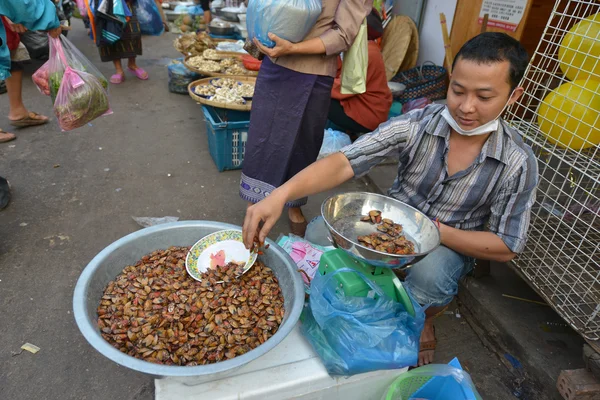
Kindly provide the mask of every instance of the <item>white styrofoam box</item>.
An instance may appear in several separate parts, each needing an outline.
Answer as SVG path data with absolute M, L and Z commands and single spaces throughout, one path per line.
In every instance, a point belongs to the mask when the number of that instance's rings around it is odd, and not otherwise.
M 231 375 L 219 380 L 197 384 L 188 384 L 184 381 L 171 379 L 155 379 L 155 400 L 188 400 L 204 398 L 214 400 L 283 400 L 287 399 L 304 400 L 380 400 L 389 386 L 406 368 L 395 370 L 378 371 L 347 377 L 331 377 L 315 352 L 300 332 L 299 322 L 292 332 L 275 348 L 260 358 L 242 367 Z

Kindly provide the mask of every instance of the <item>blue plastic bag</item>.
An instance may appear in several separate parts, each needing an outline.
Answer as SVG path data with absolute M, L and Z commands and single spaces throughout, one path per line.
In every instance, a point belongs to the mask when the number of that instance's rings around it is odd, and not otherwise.
M 339 131 L 331 129 L 326 129 L 324 133 L 324 137 L 322 145 L 319 153 L 318 158 L 322 158 L 330 154 L 335 153 L 339 151 L 344 147 L 351 144 L 351 139 L 346 133 Z
M 250 0 L 248 5 L 246 21 L 249 39 L 257 38 L 263 44 L 268 47 L 272 47 L 276 44 L 268 37 L 268 33 L 273 33 L 282 38 L 294 43 L 301 42 L 315 24 L 321 12 L 321 1 L 317 0 Z
M 480 400 L 482 399 L 468 373 L 462 370 L 460 363 L 456 357 L 448 365 L 440 364 L 431 364 L 414 369 L 399 376 L 391 385 L 381 400 L 418 400 L 422 399 L 435 400 Z
M 179 58 L 172 61 L 168 66 L 168 83 L 169 91 L 181 94 L 188 94 L 188 85 L 192 82 L 201 78 L 201 75 L 188 69 L 183 63 L 184 58 Z
M 135 6 L 137 16 L 140 26 L 141 33 L 145 35 L 153 35 L 157 36 L 162 34 L 164 31 L 163 21 L 159 10 L 154 0 L 138 0 Z
M 311 283 L 309 306 L 304 310 L 301 329 L 321 359 L 330 375 L 351 375 L 385 369 L 395 369 L 416 365 L 418 361 L 419 341 L 425 318 L 424 309 L 414 301 L 415 317 L 411 316 L 401 304 L 387 297 L 380 288 L 361 273 L 348 268 L 344 268 L 325 275 L 316 274 Z M 338 273 L 354 273 L 364 280 L 376 294 L 375 298 L 346 296 L 338 286 L 335 277 Z

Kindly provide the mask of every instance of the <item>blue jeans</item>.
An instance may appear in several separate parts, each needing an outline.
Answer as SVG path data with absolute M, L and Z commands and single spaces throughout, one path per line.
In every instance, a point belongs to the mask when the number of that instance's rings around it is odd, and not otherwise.
M 444 306 L 450 303 L 458 291 L 458 281 L 474 268 L 474 259 L 460 254 L 444 246 L 440 245 L 438 248 L 429 254 L 423 259 L 406 270 L 407 274 L 404 284 L 409 290 L 415 300 L 422 305 L 440 306 Z

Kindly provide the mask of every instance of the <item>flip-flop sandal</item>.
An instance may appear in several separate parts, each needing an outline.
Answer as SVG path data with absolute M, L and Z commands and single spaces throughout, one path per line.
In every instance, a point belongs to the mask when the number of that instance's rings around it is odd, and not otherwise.
M 4 135 L 6 136 L 2 137 L 0 136 L 0 143 L 4 143 L 9 142 L 15 139 L 16 139 L 16 135 L 12 134 L 13 133 L 6 132 L 1 129 L 0 130 L 0 135 L 5 134 Z
M 110 79 L 110 82 L 113 84 L 122 84 L 125 79 L 125 75 L 123 74 L 113 74 Z
M 0 177 L 0 210 L 1 210 L 7 207 L 11 199 L 10 183 L 5 178 L 1 177 Z
M 17 120 L 9 120 L 9 123 L 13 126 L 18 128 L 22 128 L 47 124 L 49 122 L 49 118 L 41 119 L 36 117 L 42 116 L 34 112 L 29 112 L 28 116 L 22 118 Z
M 128 70 L 132 72 L 138 79 L 143 80 L 147 80 L 149 77 L 148 73 L 144 70 L 141 68 L 133 69 L 128 67 Z

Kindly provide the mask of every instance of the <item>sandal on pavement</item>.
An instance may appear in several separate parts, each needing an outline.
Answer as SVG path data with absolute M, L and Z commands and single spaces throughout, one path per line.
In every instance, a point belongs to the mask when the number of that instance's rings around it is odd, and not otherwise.
M 147 80 L 149 77 L 148 73 L 146 71 L 139 67 L 135 69 L 128 67 L 128 70 L 132 72 L 138 79 L 143 80 Z
M 41 115 L 34 112 L 29 112 L 29 114 L 21 119 L 13 120 L 9 119 L 10 124 L 15 127 L 20 128 L 43 125 L 49 122 L 49 118 Z
M 111 76 L 110 81 L 111 83 L 116 84 L 122 84 L 125 79 L 125 77 L 123 73 L 121 74 L 115 74 Z
M 5 143 L 13 140 L 16 139 L 16 135 L 15 135 L 12 133 L 6 132 L 1 129 L 0 130 L 0 143 Z

